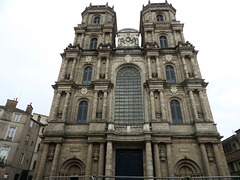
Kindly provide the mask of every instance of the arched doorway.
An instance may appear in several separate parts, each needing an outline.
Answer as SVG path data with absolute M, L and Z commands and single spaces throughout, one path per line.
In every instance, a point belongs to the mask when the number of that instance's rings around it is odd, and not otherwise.
M 175 166 L 174 172 L 175 176 L 180 177 L 189 177 L 202 176 L 202 172 L 200 168 L 197 163 L 189 159 L 183 159 L 179 161 L 178 161 Z
M 60 176 L 84 176 L 85 174 L 85 167 L 81 160 L 80 160 L 76 158 L 71 158 L 73 159 L 70 159 L 64 162 L 61 167 L 59 173 Z M 80 178 L 76 177 L 71 177 L 70 180 L 77 180 Z

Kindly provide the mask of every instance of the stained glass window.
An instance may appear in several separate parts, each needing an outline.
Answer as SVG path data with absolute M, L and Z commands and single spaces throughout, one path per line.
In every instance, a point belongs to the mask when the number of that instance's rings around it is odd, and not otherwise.
M 126 67 L 118 71 L 117 76 L 116 82 L 115 103 L 115 121 L 116 123 L 125 124 L 136 124 L 143 123 L 143 110 L 142 97 L 141 78 L 140 73 L 136 68 L 130 67 Z

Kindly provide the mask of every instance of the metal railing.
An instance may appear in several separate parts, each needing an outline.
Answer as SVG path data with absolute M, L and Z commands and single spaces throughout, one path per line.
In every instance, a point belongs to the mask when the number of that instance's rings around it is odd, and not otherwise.
M 240 176 L 207 176 L 189 177 L 154 177 L 136 176 L 51 176 L 49 177 L 44 177 L 43 180 L 50 180 L 48 179 L 57 180 L 139 180 L 145 179 L 158 180 L 240 180 Z

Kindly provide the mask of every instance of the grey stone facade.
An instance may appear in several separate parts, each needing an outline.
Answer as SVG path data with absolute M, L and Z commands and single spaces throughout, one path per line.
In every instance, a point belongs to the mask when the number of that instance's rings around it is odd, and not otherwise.
M 38 136 L 38 133 L 40 128 L 40 124 L 32 118 L 31 114 L 33 109 L 31 105 L 28 105 L 25 111 L 17 108 L 17 99 L 15 100 L 7 100 L 6 106 L 0 106 L 0 167 L 0 179 L 4 179 L 4 175 L 9 179 L 17 179 L 15 180 L 23 179 L 27 179 L 29 174 L 31 176 L 29 173 L 30 166 L 34 150 Z
M 140 31 L 128 28 L 117 31 L 116 13 L 109 5 L 94 6 L 90 5 L 82 13 L 82 23 L 75 27 L 75 41 L 67 47 L 62 54 L 62 64 L 57 82 L 53 85 L 54 95 L 48 125 L 44 134 L 34 178 L 39 180 L 49 176 L 72 175 L 125 175 L 118 171 L 118 151 L 123 150 L 138 150 L 142 156 L 142 175 L 147 176 L 167 177 L 174 176 L 223 176 L 229 174 L 220 139 L 221 139 L 213 119 L 206 92 L 207 83 L 202 78 L 197 59 L 197 51 L 192 44 L 185 40 L 183 34 L 183 24 L 175 19 L 176 10 L 167 3 L 150 3 L 142 8 L 140 20 Z M 123 72 L 129 72 L 131 68 L 141 75 L 132 75 Z M 131 81 L 131 76 L 141 83 L 135 86 L 135 81 Z M 136 89 L 142 92 L 140 96 L 134 96 Z M 87 84 L 89 72 L 91 72 L 91 82 Z M 139 42 L 139 35 L 141 35 L 141 42 Z M 134 104 L 137 98 L 139 103 Z M 115 122 L 116 116 L 120 119 Z M 120 80 L 126 78 L 126 82 Z
M 229 137 L 222 142 L 224 151 L 226 158 L 229 170 L 231 175 L 240 175 L 240 129 L 238 129 L 235 134 L 230 137 Z

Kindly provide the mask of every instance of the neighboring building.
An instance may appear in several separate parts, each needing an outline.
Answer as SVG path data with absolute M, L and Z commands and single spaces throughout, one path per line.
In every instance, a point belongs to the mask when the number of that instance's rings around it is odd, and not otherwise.
M 48 116 L 36 113 L 33 113 L 32 119 L 33 118 L 37 123 L 38 121 L 39 127 L 40 125 L 39 129 L 38 138 L 37 138 L 35 146 L 34 151 L 31 162 L 29 171 L 28 176 L 32 177 L 33 176 L 33 172 L 36 166 L 37 159 L 39 150 L 40 149 L 41 137 L 42 136 L 45 129 L 47 125 L 48 121 Z
M 228 165 L 229 170 L 231 175 L 240 175 L 240 129 L 234 132 L 236 132 L 236 134 L 224 140 L 223 141 L 222 143 Z
M 183 30 L 183 24 L 176 20 L 175 14 L 176 10 L 167 3 L 150 3 L 142 8 L 140 20 L 140 31 L 128 28 L 117 31 L 116 12 L 107 5 L 89 6 L 82 13 L 82 23 L 75 27 L 75 41 L 67 47 L 62 54 L 62 64 L 57 82 L 53 85 L 54 95 L 49 118 L 49 122 L 44 134 L 40 149 L 34 177 L 39 180 L 49 176 L 94 175 L 126 175 L 167 177 L 174 176 L 225 176 L 229 174 L 221 142 L 221 137 L 218 132 L 212 116 L 206 92 L 207 83 L 202 78 L 197 59 L 197 51 L 191 43 L 184 41 Z M 141 48 L 139 44 L 139 34 L 141 34 Z M 118 46 L 114 44 L 117 35 Z
M 3 179 L 4 174 L 8 174 L 8 179 L 15 180 L 26 180 L 28 176 L 28 172 L 29 168 L 37 138 L 39 129 L 39 123 L 31 118 L 31 114 L 33 109 L 31 105 L 27 105 L 26 111 L 16 108 L 17 104 L 17 100 L 7 100 L 6 106 L 0 106 L 0 150 L 0 179 Z

